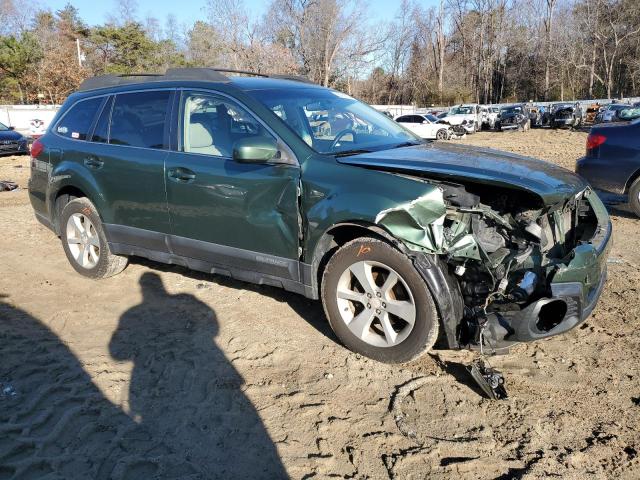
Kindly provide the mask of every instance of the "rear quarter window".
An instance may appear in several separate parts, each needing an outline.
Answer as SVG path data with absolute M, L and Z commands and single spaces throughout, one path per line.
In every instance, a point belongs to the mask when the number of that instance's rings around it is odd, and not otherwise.
M 103 98 L 93 98 L 95 99 L 82 100 L 76 103 L 67 111 L 56 125 L 55 132 L 64 137 L 80 140 L 86 140 L 88 134 L 91 128 L 95 116 L 99 108 L 103 101 Z
M 165 148 L 164 141 L 164 133 L 171 91 L 149 91 L 121 94 L 117 94 L 111 116 L 111 123 L 109 135 L 109 143 L 112 144 L 159 149 Z

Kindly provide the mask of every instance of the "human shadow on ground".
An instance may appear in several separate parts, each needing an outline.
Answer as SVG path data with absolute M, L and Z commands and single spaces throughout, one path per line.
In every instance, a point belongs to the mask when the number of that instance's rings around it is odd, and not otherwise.
M 156 262 L 140 257 L 132 257 L 129 262 L 147 267 L 147 268 L 164 272 L 174 272 L 195 280 L 210 282 L 229 288 L 246 290 L 265 295 L 279 302 L 288 304 L 298 315 L 321 334 L 334 342 L 339 343 L 326 318 L 320 301 L 309 299 L 299 294 L 289 292 L 281 288 L 265 285 L 259 285 L 241 281 L 229 277 L 192 270 L 185 267 Z
M 157 273 L 147 272 L 141 276 L 140 283 L 143 299 L 141 304 L 133 307 L 123 314 L 108 346 L 113 359 L 132 361 L 133 365 L 129 391 L 129 404 L 132 417 L 150 429 L 154 436 L 165 439 L 176 451 L 188 452 L 190 461 L 201 467 L 208 478 L 284 478 L 286 474 L 274 445 L 251 402 L 243 393 L 244 380 L 213 341 L 220 330 L 215 312 L 207 305 L 189 294 L 170 295 L 165 289 Z
M 62 478 L 69 479 L 173 479 L 288 478 L 275 447 L 254 407 L 242 392 L 243 380 L 213 341 L 218 329 L 215 312 L 191 295 L 168 295 L 157 275 L 148 272 L 140 280 L 144 301 L 123 315 L 109 345 L 114 358 L 133 362 L 133 371 L 129 387 L 129 409 L 118 406 L 105 397 L 70 349 L 40 320 L 0 299 L 0 479 Z M 108 388 L 127 384 L 109 359 L 96 354 L 90 358 L 98 375 L 106 375 Z

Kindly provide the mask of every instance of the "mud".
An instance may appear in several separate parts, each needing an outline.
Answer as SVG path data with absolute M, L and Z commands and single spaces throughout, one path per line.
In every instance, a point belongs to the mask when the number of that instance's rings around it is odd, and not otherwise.
M 341 348 L 326 324 L 319 304 L 273 288 L 255 286 L 141 260 L 134 261 L 121 275 L 98 283 L 79 277 L 67 263 L 58 239 L 34 219 L 25 189 L 29 171 L 27 157 L 0 157 L 0 179 L 17 181 L 21 189 L 0 194 L 0 479 L 69 478 L 119 479 L 166 478 L 483 478 L 640 478 L 640 340 L 637 332 L 640 319 L 640 281 L 639 220 L 622 211 L 613 211 L 614 245 L 609 265 L 610 279 L 593 316 L 579 328 L 563 336 L 513 348 L 509 355 L 492 358 L 491 364 L 505 373 L 509 399 L 498 402 L 486 400 L 472 383 L 465 367 L 474 357 L 470 352 L 437 351 L 405 366 L 388 366 L 371 361 Z M 532 130 L 526 133 L 482 133 L 466 137 L 462 142 L 508 150 L 549 160 L 571 168 L 584 149 L 586 133 Z

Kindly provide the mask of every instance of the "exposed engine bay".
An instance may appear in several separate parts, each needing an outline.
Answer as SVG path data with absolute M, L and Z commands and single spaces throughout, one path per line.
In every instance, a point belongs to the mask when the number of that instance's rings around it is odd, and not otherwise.
M 434 253 L 442 257 L 457 280 L 464 302 L 464 317 L 456 328 L 457 343 L 462 347 L 473 347 L 494 352 L 520 341 L 528 341 L 554 329 L 575 306 L 555 296 L 551 284 L 557 272 L 571 262 L 576 246 L 590 241 L 596 232 L 598 221 L 589 201 L 590 189 L 583 190 L 560 204 L 548 206 L 536 195 L 527 191 L 482 184 L 464 185 L 447 181 L 427 180 L 439 188 L 413 202 L 380 212 L 375 222 L 383 225 L 412 250 Z

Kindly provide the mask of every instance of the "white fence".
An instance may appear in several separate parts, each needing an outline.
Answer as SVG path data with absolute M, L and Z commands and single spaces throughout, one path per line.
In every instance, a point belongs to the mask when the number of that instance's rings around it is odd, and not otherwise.
M 8 126 L 12 126 L 21 133 L 29 135 L 32 120 L 38 119 L 44 122 L 44 128 L 48 127 L 60 106 L 42 105 L 0 105 L 0 122 Z

